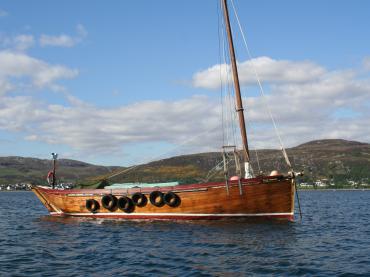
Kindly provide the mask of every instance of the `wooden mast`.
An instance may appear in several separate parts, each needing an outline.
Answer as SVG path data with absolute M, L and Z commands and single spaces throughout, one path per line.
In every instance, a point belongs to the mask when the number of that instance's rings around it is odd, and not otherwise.
M 236 105 L 236 110 L 238 115 L 241 134 L 243 146 L 243 150 L 245 162 L 249 162 L 250 158 L 249 157 L 249 153 L 247 137 L 245 125 L 244 112 L 241 95 L 240 91 L 240 87 L 237 67 L 236 63 L 234 47 L 233 43 L 233 39 L 230 24 L 229 15 L 228 11 L 227 0 L 223 0 L 223 7 L 226 29 L 228 37 L 230 57 L 232 68 L 234 85 L 235 89 Z

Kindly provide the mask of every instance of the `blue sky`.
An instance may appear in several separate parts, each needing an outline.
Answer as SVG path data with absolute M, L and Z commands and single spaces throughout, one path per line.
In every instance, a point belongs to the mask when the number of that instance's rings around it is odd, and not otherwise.
M 122 165 L 144 161 L 162 154 L 173 155 L 187 151 L 192 152 L 213 150 L 220 146 L 220 132 L 215 130 L 220 118 L 220 93 L 209 69 L 219 64 L 218 17 L 218 0 L 189 1 L 137 1 L 0 1 L 0 111 L 0 156 L 15 155 L 48 158 L 51 151 L 59 152 L 61 156 L 99 164 Z M 329 138 L 341 138 L 370 142 L 370 128 L 365 126 L 369 119 L 370 79 L 369 1 L 242 1 L 234 0 L 254 58 L 253 64 L 258 70 L 287 146 L 293 146 L 312 139 Z M 239 33 L 235 32 L 236 48 L 241 69 L 241 76 L 246 106 L 253 105 L 246 121 L 257 131 L 251 135 L 251 147 L 274 147 L 273 139 L 266 135 L 271 130 L 264 127 L 267 121 L 265 114 L 259 111 L 260 100 L 255 97 L 255 86 L 249 78 L 250 64 Z M 171 152 L 172 149 L 199 134 L 184 150 Z

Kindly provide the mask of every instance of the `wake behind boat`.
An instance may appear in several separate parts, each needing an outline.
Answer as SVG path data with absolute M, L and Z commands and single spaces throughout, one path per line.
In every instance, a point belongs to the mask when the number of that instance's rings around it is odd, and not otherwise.
M 79 189 L 63 190 L 55 189 L 55 165 L 56 155 L 54 159 L 54 171 L 49 174 L 51 181 L 52 187 L 34 186 L 32 190 L 53 216 L 96 217 L 105 218 L 144 219 L 176 219 L 180 220 L 199 219 L 244 218 L 249 217 L 280 218 L 290 220 L 294 218 L 295 174 L 284 149 L 283 154 L 290 170 L 288 174 L 283 175 L 275 171 L 269 176 L 255 176 L 251 167 L 245 122 L 243 104 L 240 89 L 239 80 L 228 10 L 227 0 L 222 0 L 224 24 L 228 40 L 228 45 L 235 95 L 235 111 L 238 117 L 242 146 L 241 156 L 234 145 L 224 145 L 223 150 L 223 163 L 225 182 L 209 182 L 183 185 L 175 184 L 157 184 L 135 185 L 124 187 L 114 186 L 103 189 Z M 228 165 L 230 155 L 235 165 L 236 176 L 230 178 Z

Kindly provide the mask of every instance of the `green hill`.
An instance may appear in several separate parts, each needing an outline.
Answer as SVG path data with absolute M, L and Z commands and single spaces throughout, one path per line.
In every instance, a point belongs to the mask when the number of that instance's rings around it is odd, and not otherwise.
M 305 175 L 302 180 L 305 181 L 313 181 L 319 179 L 330 179 L 336 182 L 343 182 L 346 180 L 358 181 L 365 180 L 370 183 L 370 144 L 336 139 L 327 139 L 308 142 L 286 150 L 295 171 L 304 171 Z M 154 182 L 168 181 L 195 182 L 203 181 L 206 177 L 210 169 L 222 160 L 221 153 L 204 153 L 198 154 L 179 156 L 154 162 L 140 166 L 131 172 L 115 177 L 112 181 L 119 182 L 129 182 L 133 181 Z M 287 172 L 288 170 L 280 150 L 263 149 L 256 151 L 250 151 L 252 166 L 257 174 L 260 170 L 265 174 L 269 174 L 274 168 L 282 172 Z M 223 171 L 222 168 L 209 180 L 224 180 Z
M 0 184 L 31 183 L 46 184 L 46 177 L 48 172 L 52 167 L 52 162 L 49 160 L 11 156 L 12 157 L 0 157 Z M 117 169 L 119 167 L 110 167 L 98 166 L 78 161 L 66 159 L 60 159 L 57 164 L 57 177 L 62 182 L 75 182 L 79 180 L 87 178 L 91 176 L 96 176 L 109 173 Z
M 348 180 L 370 182 L 370 144 L 336 139 L 327 139 L 308 142 L 286 150 L 296 171 L 304 170 L 305 174 L 302 181 L 311 181 L 319 179 L 329 179 L 339 183 Z M 129 171 L 125 174 L 119 175 L 109 180 L 111 182 L 150 182 L 179 181 L 183 183 L 201 182 L 207 179 L 207 174 L 216 164 L 222 161 L 221 153 L 215 152 L 178 156 L 137 166 L 134 170 Z M 51 161 L 31 158 L 11 157 L 0 157 L 0 183 L 32 182 L 37 183 L 45 183 L 46 174 L 51 167 Z M 122 167 L 110 167 L 98 166 L 78 161 L 62 159 L 58 161 L 58 176 L 60 181 L 76 183 L 88 179 L 87 183 L 93 183 L 123 169 Z M 274 169 L 284 172 L 288 170 L 283 159 L 281 151 L 270 149 L 257 150 L 260 170 L 267 174 Z M 223 171 L 221 167 L 213 171 L 214 175 L 209 179 L 210 181 L 223 180 Z M 255 151 L 250 152 L 254 171 L 259 172 Z

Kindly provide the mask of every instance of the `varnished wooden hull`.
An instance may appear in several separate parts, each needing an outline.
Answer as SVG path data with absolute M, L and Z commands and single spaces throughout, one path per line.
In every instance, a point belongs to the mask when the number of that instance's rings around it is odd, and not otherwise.
M 235 218 L 253 217 L 276 218 L 294 220 L 294 186 L 290 178 L 261 177 L 247 180 L 243 179 L 241 187 L 242 195 L 237 181 L 229 183 L 229 192 L 228 194 L 224 183 L 210 183 L 190 185 L 181 185 L 173 187 L 133 189 L 122 189 L 108 190 L 104 189 L 60 190 L 37 186 L 33 187 L 33 191 L 53 216 L 69 216 L 103 218 L 144 219 L 157 219 L 180 220 Z M 171 191 L 175 192 L 181 200 L 179 207 L 171 207 L 167 205 L 158 208 L 149 202 L 143 207 L 136 207 L 131 213 L 126 213 L 117 208 L 112 211 L 102 207 L 101 198 L 107 194 L 112 194 L 118 198 L 122 196 L 130 196 L 134 193 L 139 191 L 147 196 L 154 190 L 159 190 L 165 193 Z M 87 199 L 94 199 L 100 203 L 100 208 L 94 212 L 90 212 L 86 207 Z

